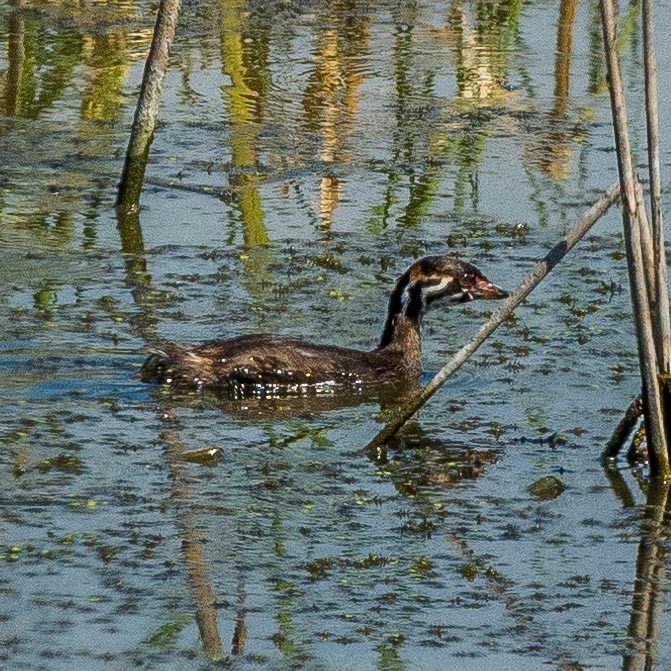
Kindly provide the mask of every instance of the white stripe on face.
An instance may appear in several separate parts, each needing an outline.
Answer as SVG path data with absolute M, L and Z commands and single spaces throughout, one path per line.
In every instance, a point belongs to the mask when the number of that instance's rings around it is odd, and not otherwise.
M 429 303 L 429 301 L 435 298 L 441 298 L 450 303 L 458 303 L 464 301 L 465 292 L 459 288 L 457 282 L 456 292 L 445 293 L 445 290 L 449 287 L 454 279 L 444 277 L 439 279 L 436 284 L 421 286 L 421 295 L 422 311 Z M 412 290 L 416 287 L 419 281 L 415 281 L 406 286 L 401 297 L 403 309 L 407 309 Z M 469 295 L 468 300 L 473 299 Z
M 442 278 L 438 284 L 427 286 L 422 287 L 422 295 L 424 300 L 435 294 L 440 293 L 448 285 L 450 281 L 446 278 Z
M 453 282 L 453 278 L 442 278 L 437 284 L 423 287 L 422 290 L 422 298 L 424 303 L 428 304 L 430 299 L 438 298 L 449 303 L 460 303 L 468 300 L 472 300 L 472 296 L 459 287 L 459 283 L 455 281 L 452 290 L 445 291 Z

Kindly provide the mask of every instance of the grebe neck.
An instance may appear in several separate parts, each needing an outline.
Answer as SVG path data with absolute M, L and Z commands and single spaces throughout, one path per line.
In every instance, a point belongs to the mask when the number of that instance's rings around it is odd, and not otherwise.
M 417 351 L 421 351 L 420 331 L 420 323 L 426 309 L 426 297 L 419 282 L 411 282 L 409 273 L 405 272 L 398 281 L 390 297 L 386 321 L 378 349 L 394 346 Z

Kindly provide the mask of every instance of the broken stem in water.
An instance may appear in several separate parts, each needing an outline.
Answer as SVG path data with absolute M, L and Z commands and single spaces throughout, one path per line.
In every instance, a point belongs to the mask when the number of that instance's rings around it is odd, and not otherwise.
M 373 457 L 380 454 L 385 445 L 399 430 L 428 400 L 445 382 L 453 374 L 470 358 L 479 347 L 507 318 L 514 310 L 564 257 L 620 196 L 620 189 L 618 185 L 614 185 L 581 216 L 574 228 L 567 233 L 535 267 L 505 302 L 502 306 L 454 356 L 424 388 L 399 409 L 391 419 L 367 446 Z
M 149 150 L 153 137 L 159 110 L 163 79 L 168 68 L 170 51 L 181 7 L 181 0 L 161 0 L 156 21 L 151 45 L 145 66 L 142 84 L 134 119 L 117 196 L 117 208 L 125 212 L 137 211 L 142 188 Z

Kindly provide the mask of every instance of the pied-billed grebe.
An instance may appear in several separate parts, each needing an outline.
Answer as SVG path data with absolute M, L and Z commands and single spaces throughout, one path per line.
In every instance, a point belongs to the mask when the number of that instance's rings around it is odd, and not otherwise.
M 155 381 L 181 388 L 208 389 L 236 397 L 248 395 L 269 395 L 329 390 L 337 385 L 360 386 L 406 380 L 419 377 L 421 370 L 420 322 L 428 306 L 441 299 L 451 303 L 462 303 L 477 299 L 500 299 L 508 296 L 507 292 L 491 282 L 474 266 L 449 256 L 427 256 L 413 263 L 398 280 L 390 297 L 387 318 L 379 345 L 371 351 L 362 351 L 330 345 L 313 344 L 294 337 L 264 334 L 245 335 L 226 340 L 210 341 L 194 347 L 178 344 L 168 344 L 148 357 L 140 373 L 144 381 Z

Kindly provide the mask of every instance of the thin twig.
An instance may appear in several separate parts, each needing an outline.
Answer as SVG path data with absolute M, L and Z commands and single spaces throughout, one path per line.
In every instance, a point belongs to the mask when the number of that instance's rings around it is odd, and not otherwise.
M 374 457 L 398 431 L 461 366 L 466 362 L 485 340 L 501 325 L 514 310 L 562 259 L 588 231 L 592 226 L 620 196 L 620 189 L 618 185 L 614 185 L 583 214 L 574 227 L 535 267 L 500 308 L 454 356 L 427 385 L 422 391 L 413 396 L 390 420 L 368 445 L 368 449 Z

